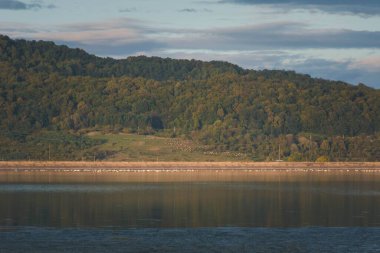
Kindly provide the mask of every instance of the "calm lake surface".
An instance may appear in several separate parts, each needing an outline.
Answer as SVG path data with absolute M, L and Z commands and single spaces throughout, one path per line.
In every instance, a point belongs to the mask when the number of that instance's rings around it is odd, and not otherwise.
M 104 252 L 104 244 L 114 252 L 187 252 L 218 252 L 222 250 L 227 252 L 317 252 L 321 250 L 328 252 L 380 252 L 380 172 L 270 172 L 197 171 L 191 172 L 125 172 L 121 173 L 21 172 L 0 172 L 0 252 L 22 252 L 31 246 L 38 252 Z M 226 240 L 232 243 L 225 245 Z M 333 247 L 339 244 L 341 248 Z

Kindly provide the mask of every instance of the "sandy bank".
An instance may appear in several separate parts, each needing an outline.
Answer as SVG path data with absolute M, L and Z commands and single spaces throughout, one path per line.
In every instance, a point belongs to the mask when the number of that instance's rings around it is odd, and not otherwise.
M 49 161 L 18 161 L 14 162 L 8 161 L 0 161 L 0 171 L 12 171 L 49 170 L 56 171 L 62 170 L 85 171 L 100 170 L 111 171 L 115 170 L 119 171 L 142 170 L 140 171 L 149 170 L 376 170 L 380 171 L 380 162 L 331 162 L 325 163 L 303 162 L 97 162 Z

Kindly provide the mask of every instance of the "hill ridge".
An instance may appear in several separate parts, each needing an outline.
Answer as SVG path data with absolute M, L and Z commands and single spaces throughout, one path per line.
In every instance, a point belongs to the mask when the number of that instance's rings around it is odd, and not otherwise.
M 275 160 L 279 157 L 292 160 L 315 160 L 319 158 L 330 160 L 379 160 L 380 100 L 380 91 L 362 84 L 355 86 L 342 82 L 315 78 L 292 71 L 270 70 L 247 70 L 226 62 L 205 62 L 193 60 L 176 60 L 165 58 L 140 56 L 119 60 L 91 55 L 80 49 L 72 49 L 49 42 L 39 41 L 13 40 L 5 36 L 0 37 L 0 104 L 5 109 L 0 112 L 1 143 L 0 155 L 12 159 L 26 159 L 31 145 L 41 145 L 41 152 L 46 153 L 46 139 L 60 140 L 63 151 L 76 159 L 75 151 L 82 148 L 90 153 L 100 143 L 88 138 L 81 133 L 94 130 L 117 133 L 124 131 L 139 134 L 156 134 L 168 137 L 178 137 L 190 139 L 212 148 L 218 152 L 227 150 L 246 154 L 254 160 Z

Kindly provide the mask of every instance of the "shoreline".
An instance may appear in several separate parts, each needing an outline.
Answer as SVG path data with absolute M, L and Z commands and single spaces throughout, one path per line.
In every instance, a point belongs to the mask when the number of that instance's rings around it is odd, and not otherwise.
M 327 171 L 380 171 L 380 162 L 326 162 L 322 163 L 310 162 L 111 162 L 55 161 L 0 161 L 0 172 L 13 171 L 70 171 L 74 172 L 113 171 L 119 172 L 126 171 L 210 171 L 221 171 L 225 170 L 242 171 Z

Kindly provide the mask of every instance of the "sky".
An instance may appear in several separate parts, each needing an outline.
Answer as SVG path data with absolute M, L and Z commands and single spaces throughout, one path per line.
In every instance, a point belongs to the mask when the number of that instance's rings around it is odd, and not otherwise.
M 249 69 L 275 69 L 292 70 L 321 78 L 344 81 L 353 84 L 363 83 L 371 87 L 380 88 L 380 0 L 187 0 L 26 0 L 0 0 L 0 34 L 7 35 L 14 39 L 19 38 L 31 40 L 49 40 L 72 47 L 78 47 L 98 56 L 120 58 L 138 55 L 156 56 L 182 59 L 217 60 L 227 61 Z

